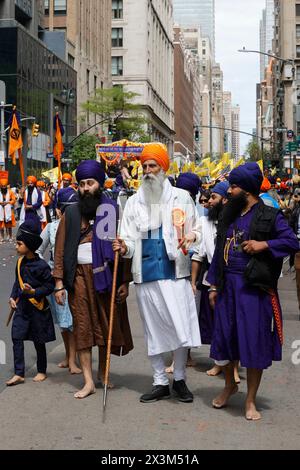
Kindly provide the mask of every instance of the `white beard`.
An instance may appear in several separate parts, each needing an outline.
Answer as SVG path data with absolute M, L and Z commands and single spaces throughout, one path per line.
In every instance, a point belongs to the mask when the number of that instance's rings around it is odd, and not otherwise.
M 144 193 L 145 202 L 149 208 L 153 205 L 157 205 L 160 201 L 162 196 L 164 186 L 164 182 L 166 177 L 164 172 L 162 171 L 157 175 L 149 174 L 151 175 L 145 175 L 143 179 L 142 186 Z

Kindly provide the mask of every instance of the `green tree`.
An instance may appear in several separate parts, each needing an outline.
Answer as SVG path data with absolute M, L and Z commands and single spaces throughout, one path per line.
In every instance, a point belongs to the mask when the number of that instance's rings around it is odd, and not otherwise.
M 249 142 L 247 147 L 246 150 L 246 156 L 248 156 L 251 161 L 257 161 L 264 160 L 266 157 L 267 159 L 268 154 L 265 150 L 260 147 L 260 145 L 255 141 L 253 140 Z
M 145 142 L 150 140 L 147 130 L 149 122 L 145 117 L 142 111 L 143 109 L 142 105 L 136 103 L 136 98 L 141 95 L 136 93 L 124 91 L 121 85 L 106 89 L 96 89 L 95 96 L 90 98 L 87 102 L 82 105 L 82 109 L 87 113 L 91 113 L 95 115 L 99 121 L 102 119 L 109 123 L 114 123 L 116 127 L 115 140 L 123 139 L 124 138 L 135 141 L 141 141 Z M 81 117 L 85 120 L 86 113 Z
M 70 152 L 70 157 L 72 160 L 70 169 L 72 170 L 76 169 L 79 163 L 84 160 L 92 159 L 96 159 L 96 152 L 95 145 L 100 142 L 98 136 L 89 134 L 84 134 L 78 138 L 74 144 Z

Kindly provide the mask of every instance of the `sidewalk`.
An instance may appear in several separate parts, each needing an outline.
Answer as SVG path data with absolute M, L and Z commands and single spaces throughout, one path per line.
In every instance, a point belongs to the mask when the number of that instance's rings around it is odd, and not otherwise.
M 300 367 L 291 363 L 292 343 L 300 337 L 300 323 L 294 282 L 290 276 L 286 276 L 280 281 L 282 306 L 285 313 L 285 336 L 284 361 L 276 364 L 264 374 L 258 404 L 263 414 L 263 420 L 257 423 L 247 422 L 243 416 L 243 401 L 245 397 L 245 370 L 241 371 L 242 381 L 239 393 L 233 397 L 230 407 L 224 410 L 214 410 L 211 406 L 211 400 L 222 389 L 223 381 L 219 378 L 210 378 L 205 373 L 210 364 L 208 346 L 192 352 L 198 367 L 188 370 L 188 384 L 195 396 L 194 404 L 182 404 L 172 399 L 152 404 L 141 404 L 138 399 L 140 395 L 151 388 L 151 371 L 146 355 L 142 330 L 135 299 L 134 288 L 131 289 L 129 308 L 135 348 L 132 353 L 124 358 L 113 358 L 111 380 L 117 387 L 109 392 L 105 422 L 102 413 L 102 389 L 98 389 L 95 395 L 83 401 L 74 400 L 73 394 L 81 384 L 81 376 L 70 376 L 66 371 L 58 369 L 56 365 L 63 356 L 63 346 L 58 346 L 49 356 L 49 379 L 42 384 L 34 384 L 31 380 L 36 370 L 32 370 L 25 384 L 12 389 L 6 389 L 0 396 L 0 414 L 1 418 L 0 449 L 110 449 L 175 449 L 300 449 Z

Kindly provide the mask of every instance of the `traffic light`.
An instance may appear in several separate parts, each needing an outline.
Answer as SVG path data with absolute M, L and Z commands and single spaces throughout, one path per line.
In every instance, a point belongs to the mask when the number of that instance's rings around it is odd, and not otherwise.
M 40 125 L 35 123 L 34 123 L 32 127 L 32 136 L 34 137 L 38 137 L 39 133 L 39 131 Z
M 111 135 L 109 136 L 113 135 L 113 127 L 111 123 L 109 123 L 108 128 L 108 135 Z
M 200 141 L 200 133 L 198 128 L 196 128 L 195 131 L 195 141 L 198 142 Z

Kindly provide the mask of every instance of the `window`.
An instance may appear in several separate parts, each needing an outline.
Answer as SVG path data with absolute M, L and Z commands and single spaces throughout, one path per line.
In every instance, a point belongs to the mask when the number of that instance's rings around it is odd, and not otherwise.
M 123 28 L 112 28 L 112 47 L 123 47 Z
M 90 71 L 91 70 L 87 69 L 86 74 L 86 86 L 87 92 L 89 95 L 90 83 Z
M 116 57 L 112 57 L 112 75 L 115 76 L 122 76 L 123 74 L 123 58 L 122 56 L 118 56 Z
M 300 16 L 300 4 L 297 4 L 295 5 L 296 9 L 296 16 Z
M 296 38 L 299 39 L 300 39 L 300 24 L 297 24 L 296 27 Z
M 68 54 L 68 63 L 73 69 L 75 66 L 75 58 L 70 54 Z
M 45 15 L 49 15 L 49 0 L 44 0 Z
M 54 0 L 54 14 L 57 15 L 62 15 L 66 14 L 67 10 L 67 0 Z
M 123 17 L 123 0 L 112 0 L 112 18 L 115 19 L 122 19 Z
M 300 80 L 300 66 L 297 66 L 296 73 L 296 79 L 299 80 Z
M 299 58 L 300 58 L 300 46 L 296 46 L 296 57 Z

